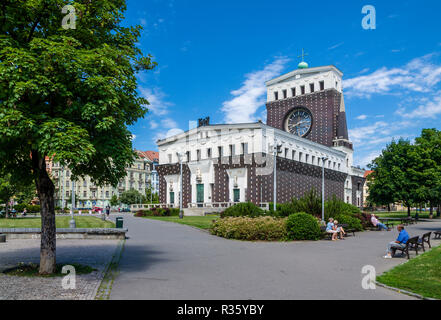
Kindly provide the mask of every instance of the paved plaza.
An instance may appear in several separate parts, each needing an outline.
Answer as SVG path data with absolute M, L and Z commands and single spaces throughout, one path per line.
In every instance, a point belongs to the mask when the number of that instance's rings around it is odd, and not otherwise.
M 8 276 L 0 274 L 0 300 L 90 300 L 95 298 L 95 295 L 103 277 L 104 270 L 114 255 L 119 240 L 57 240 L 57 263 L 64 264 L 68 264 L 75 263 L 90 266 L 98 270 L 89 274 L 79 275 L 76 276 L 76 289 L 71 289 L 67 290 L 62 288 L 62 277 L 45 278 L 37 277 L 28 277 Z M 11 240 L 5 243 L 0 243 L 0 271 L 15 266 L 20 262 L 27 263 L 39 263 L 40 245 L 40 240 L 32 239 L 26 240 Z
M 364 290 L 361 285 L 363 276 L 361 271 L 364 265 L 373 265 L 379 274 L 407 260 L 403 258 L 384 259 L 386 244 L 397 237 L 397 231 L 385 232 L 362 232 L 343 241 L 293 242 L 289 243 L 245 242 L 223 239 L 191 227 L 172 223 L 125 216 L 125 226 L 129 229 L 128 236 L 119 267 L 119 274 L 113 285 L 110 299 L 382 299 L 415 299 L 380 287 L 373 290 Z M 436 220 L 407 227 L 410 235 L 420 235 L 424 232 L 441 229 L 441 222 Z

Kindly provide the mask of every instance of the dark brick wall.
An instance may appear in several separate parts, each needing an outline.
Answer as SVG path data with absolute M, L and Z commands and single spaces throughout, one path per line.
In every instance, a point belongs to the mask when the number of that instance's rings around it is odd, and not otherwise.
M 168 191 L 166 181 L 163 175 L 180 175 L 180 164 L 173 164 L 171 165 L 161 165 L 155 166 L 158 172 L 159 178 L 159 203 L 166 203 L 166 196 Z M 190 202 L 191 204 L 191 173 L 187 164 L 183 164 L 183 207 L 187 207 Z M 174 190 L 175 194 L 175 201 L 179 196 L 178 190 Z
M 251 154 L 243 156 L 236 156 L 233 164 L 231 157 L 225 157 L 221 163 L 215 161 L 214 167 L 215 181 L 213 188 L 212 202 L 228 202 L 230 198 L 229 191 L 229 179 L 226 169 L 241 168 L 247 167 L 248 171 L 248 187 L 246 193 L 246 200 L 254 203 L 267 202 L 273 201 L 273 174 L 267 175 L 257 175 L 257 168 L 265 166 L 265 164 L 257 164 Z M 311 165 L 288 159 L 277 158 L 277 171 L 278 203 L 288 202 L 293 197 L 301 197 L 307 192 L 314 188 L 321 194 L 322 180 L 321 176 L 322 172 L 321 167 Z M 325 198 L 328 199 L 334 195 L 343 200 L 344 196 L 344 185 L 347 175 L 341 172 L 325 169 Z M 160 202 L 165 204 L 167 188 L 163 174 L 179 174 L 179 164 L 174 165 L 166 165 L 156 166 L 160 177 Z M 184 207 L 191 202 L 190 172 L 188 166 L 184 165 Z M 272 167 L 272 156 L 270 155 L 268 165 Z M 247 157 L 246 162 L 244 157 Z
M 357 206 L 357 202 L 356 193 L 357 190 L 361 190 L 360 207 L 362 207 L 364 206 L 363 202 L 364 196 L 363 187 L 366 180 L 364 177 L 351 176 L 352 186 L 352 204 L 356 206 Z M 358 188 L 358 184 L 360 184 L 360 185 L 359 189 Z
M 333 146 L 333 141 L 337 135 L 337 117 L 339 113 L 341 100 L 341 93 L 332 88 L 324 91 L 320 91 L 310 94 L 303 95 L 292 98 L 270 102 L 266 104 L 267 108 L 267 124 L 278 129 L 285 130 L 284 125 L 288 113 L 296 107 L 306 107 L 312 114 L 313 120 L 311 132 L 305 138 L 327 146 Z

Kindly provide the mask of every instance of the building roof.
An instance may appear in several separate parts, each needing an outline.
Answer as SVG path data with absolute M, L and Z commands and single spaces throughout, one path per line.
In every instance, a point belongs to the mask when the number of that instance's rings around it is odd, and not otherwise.
M 149 160 L 153 162 L 159 162 L 159 152 L 153 151 L 144 151 L 136 150 L 135 148 L 135 152 L 142 158 L 148 159 Z
M 374 172 L 371 170 L 366 170 L 364 174 L 364 178 L 368 178 L 366 177 L 368 176 L 372 173 Z
M 305 68 L 297 69 L 279 76 L 266 82 L 265 81 L 266 86 L 274 85 L 275 84 L 283 81 L 294 76 L 302 74 L 308 74 L 324 72 L 330 71 L 334 71 L 342 77 L 343 73 L 336 67 L 332 65 L 327 65 L 329 66 L 324 66 L 309 68 Z

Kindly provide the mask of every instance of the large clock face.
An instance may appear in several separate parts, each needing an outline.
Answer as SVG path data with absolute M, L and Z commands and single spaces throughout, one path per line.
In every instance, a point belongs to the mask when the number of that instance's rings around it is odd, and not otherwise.
M 290 113 L 286 119 L 285 127 L 286 131 L 301 137 L 305 137 L 310 131 L 312 126 L 312 115 L 307 109 L 303 108 L 296 108 Z

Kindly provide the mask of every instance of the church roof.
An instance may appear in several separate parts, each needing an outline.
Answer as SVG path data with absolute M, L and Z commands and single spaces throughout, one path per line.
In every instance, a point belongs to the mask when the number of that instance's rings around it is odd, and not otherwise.
M 324 66 L 309 68 L 297 69 L 295 70 L 282 75 L 266 82 L 265 81 L 266 86 L 269 86 L 280 82 L 290 78 L 296 75 L 307 74 L 317 73 L 330 71 L 334 71 L 339 74 L 340 77 L 344 76 L 343 75 L 342 71 L 341 71 L 336 67 L 332 65 L 328 65 L 330 66 Z

